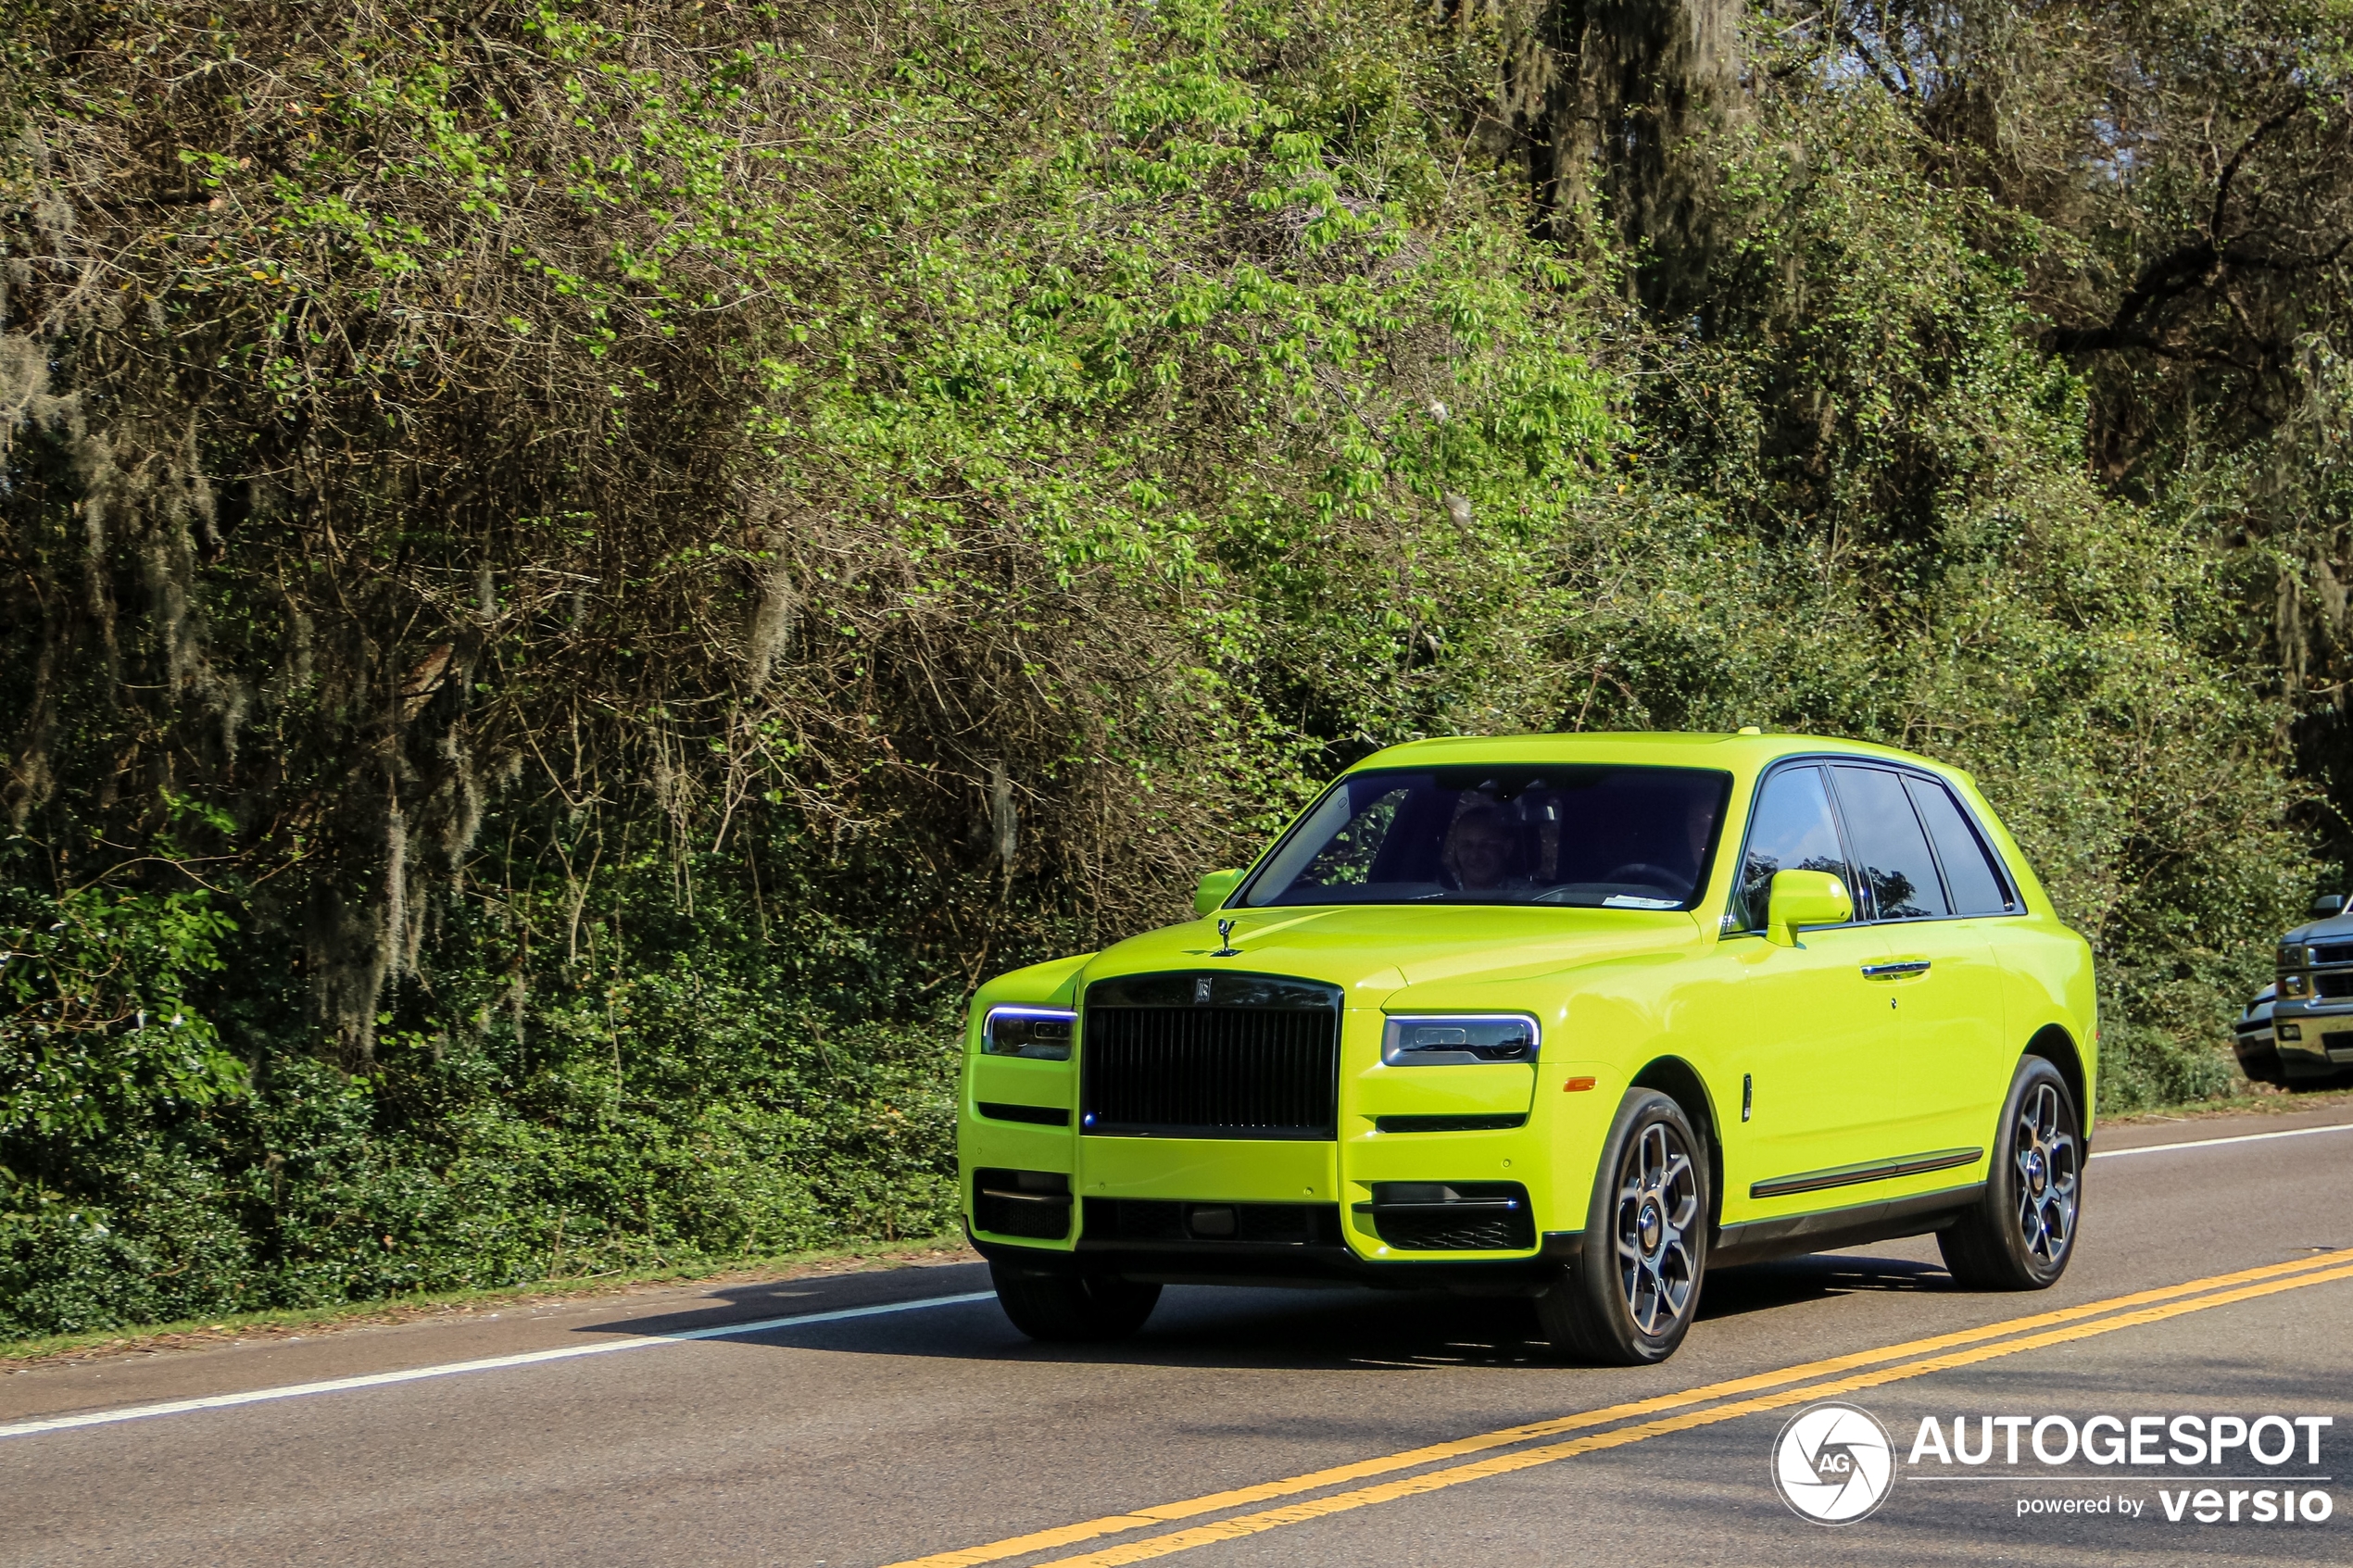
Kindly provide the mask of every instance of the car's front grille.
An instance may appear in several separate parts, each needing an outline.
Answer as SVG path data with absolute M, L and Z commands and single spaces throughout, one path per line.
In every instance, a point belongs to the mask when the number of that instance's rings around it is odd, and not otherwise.
M 2310 949 L 2311 962 L 2318 964 L 2334 964 L 2353 962 L 2353 945 L 2315 946 Z
M 1081 1024 L 1081 1129 L 1090 1135 L 1181 1136 L 1231 1139 L 1331 1139 L 1337 1136 L 1337 1085 L 1340 997 L 1337 987 L 1271 976 L 1222 972 L 1144 975 L 1099 982 L 1088 989 Z
M 2339 998 L 2353 996 L 2353 971 L 2316 973 L 2313 977 L 2315 994 L 2321 997 Z

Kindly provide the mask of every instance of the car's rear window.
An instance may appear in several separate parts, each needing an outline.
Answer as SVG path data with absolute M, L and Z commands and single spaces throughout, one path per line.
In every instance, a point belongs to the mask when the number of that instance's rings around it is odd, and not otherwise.
M 1470 902 L 1662 909 L 1688 909 L 1704 887 L 1729 794 L 1730 775 L 1709 770 L 1587 765 L 1568 767 L 1464 766 L 1365 771 L 1341 779 L 1286 836 L 1246 888 L 1240 902 L 1248 907 L 1342 903 Z

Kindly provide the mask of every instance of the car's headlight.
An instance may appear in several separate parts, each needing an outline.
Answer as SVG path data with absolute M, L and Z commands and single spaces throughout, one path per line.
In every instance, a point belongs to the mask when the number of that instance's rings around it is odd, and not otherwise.
M 2297 946 L 2283 946 L 2278 950 L 2278 966 L 2283 970 L 2299 969 L 2307 966 L 2309 960 L 2309 948 Z
M 1072 1010 L 1029 1007 L 1008 1006 L 991 1009 L 984 1020 L 981 1050 L 986 1054 L 1065 1061 L 1071 1055 L 1076 1016 Z
M 1382 1047 L 1382 1061 L 1394 1066 L 1534 1062 L 1539 1053 L 1541 1032 L 1537 1020 L 1529 1015 L 1422 1015 L 1390 1017 L 1385 1022 Z

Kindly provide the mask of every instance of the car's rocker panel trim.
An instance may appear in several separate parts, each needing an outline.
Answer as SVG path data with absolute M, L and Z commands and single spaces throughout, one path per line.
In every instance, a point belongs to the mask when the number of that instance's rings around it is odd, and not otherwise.
M 1937 1230 L 1982 1199 L 1985 1189 L 1982 1183 L 1905 1198 L 1722 1226 L 1708 1252 L 1709 1268 L 1755 1262 L 1790 1255 L 1834 1249 Z
M 1753 1183 L 1748 1191 L 1752 1198 L 1771 1198 L 1972 1165 L 1984 1157 L 1983 1148 L 1947 1149 L 1777 1177 Z

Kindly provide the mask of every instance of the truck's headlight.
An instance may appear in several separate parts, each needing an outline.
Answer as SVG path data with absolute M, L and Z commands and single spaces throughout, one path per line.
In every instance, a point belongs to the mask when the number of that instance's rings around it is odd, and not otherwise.
M 1076 1014 L 1067 1010 L 1008 1006 L 991 1009 L 984 1020 L 981 1048 L 985 1054 L 1065 1061 L 1071 1056 Z
M 1541 1035 L 1538 1021 L 1529 1015 L 1426 1015 L 1391 1017 L 1385 1021 L 1382 1047 L 1382 1061 L 1394 1066 L 1534 1062 L 1538 1056 Z
M 2277 953 L 2278 967 L 2283 971 L 2304 968 L 2309 960 L 2308 949 L 2299 946 L 2281 946 Z

